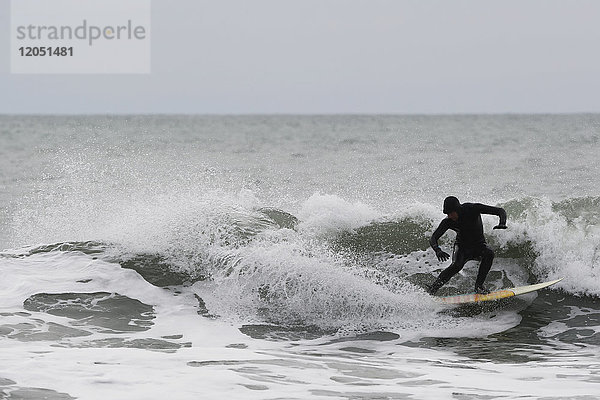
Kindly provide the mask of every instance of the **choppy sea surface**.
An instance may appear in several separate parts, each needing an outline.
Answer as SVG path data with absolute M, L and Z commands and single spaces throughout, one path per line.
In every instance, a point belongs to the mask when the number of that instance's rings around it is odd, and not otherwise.
M 402 399 L 600 399 L 600 114 L 574 115 L 349 116 L 0 116 L 0 283 L 0 399 Z M 487 304 L 456 307 L 442 306 L 422 290 L 448 263 L 439 263 L 428 246 L 428 237 L 442 218 L 442 200 L 450 194 L 466 201 L 502 206 L 508 211 L 508 230 L 493 231 L 498 217 L 483 216 L 487 240 L 497 255 L 485 285 L 496 289 L 564 278 L 558 285 L 530 294 Z M 472 289 L 478 263 L 470 262 L 439 294 L 465 293 Z M 450 232 L 444 236 L 442 246 L 451 252 L 454 237 Z

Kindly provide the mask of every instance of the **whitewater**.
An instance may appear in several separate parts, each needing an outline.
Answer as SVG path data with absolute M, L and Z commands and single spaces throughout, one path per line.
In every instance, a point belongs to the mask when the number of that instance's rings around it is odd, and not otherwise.
M 353 116 L 0 116 L 0 338 L 0 399 L 209 399 L 225 397 L 251 399 L 476 399 L 600 399 L 600 114 L 567 115 Z M 497 255 L 485 286 L 496 289 L 564 278 L 558 285 L 534 293 L 483 305 L 444 307 L 422 289 L 448 264 L 439 262 L 428 245 L 429 236 L 443 217 L 442 202 L 447 195 L 506 208 L 508 218 L 506 231 L 491 230 L 498 217 L 483 216 L 486 239 Z M 478 269 L 473 260 L 440 291 L 440 295 L 470 292 Z M 452 252 L 453 233 L 447 233 L 440 243 L 447 252 Z

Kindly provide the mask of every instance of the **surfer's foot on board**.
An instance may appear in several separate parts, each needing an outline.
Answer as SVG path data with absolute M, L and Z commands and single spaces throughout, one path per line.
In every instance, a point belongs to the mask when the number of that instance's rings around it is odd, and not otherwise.
M 475 291 L 476 294 L 484 294 L 482 295 L 488 294 L 491 292 L 484 287 L 482 286 L 476 286 Z
M 438 278 L 438 279 L 431 284 L 425 286 L 427 293 L 433 296 L 442 285 L 446 282 L 444 282 Z

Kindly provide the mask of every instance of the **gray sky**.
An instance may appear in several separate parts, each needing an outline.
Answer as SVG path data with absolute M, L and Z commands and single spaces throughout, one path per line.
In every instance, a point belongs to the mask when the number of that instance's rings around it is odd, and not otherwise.
M 0 113 L 207 113 L 212 114 L 267 113 L 539 113 L 600 112 L 600 1 L 592 0 L 412 0 L 211 0 L 152 0 L 152 73 L 148 75 L 27 75 L 9 74 L 9 0 L 0 0 L 0 60 Z

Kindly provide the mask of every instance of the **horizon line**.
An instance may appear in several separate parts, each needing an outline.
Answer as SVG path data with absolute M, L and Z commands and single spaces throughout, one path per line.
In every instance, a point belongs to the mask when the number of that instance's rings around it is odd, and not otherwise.
M 80 116 L 84 117 L 87 116 L 195 116 L 218 117 L 261 117 L 270 116 L 274 117 L 279 116 L 408 116 L 472 116 L 545 116 L 591 115 L 600 114 L 600 111 L 574 111 L 572 112 L 454 112 L 445 113 L 441 112 L 401 113 L 381 112 L 383 113 L 359 112 L 320 113 L 300 112 L 296 113 L 284 112 L 276 112 L 268 113 L 264 112 L 234 113 L 212 113 L 190 112 L 142 112 L 138 113 L 132 112 L 93 112 L 71 113 L 21 112 L 12 112 L 6 113 L 0 112 L 0 116 L 41 116 L 45 117 Z

